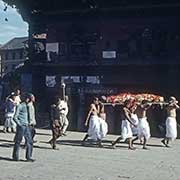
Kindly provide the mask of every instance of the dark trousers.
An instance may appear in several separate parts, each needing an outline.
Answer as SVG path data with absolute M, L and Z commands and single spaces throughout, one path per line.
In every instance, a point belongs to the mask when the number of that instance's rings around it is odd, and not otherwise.
M 35 127 L 32 125 L 30 125 L 29 128 L 31 135 L 33 143 L 34 143 L 34 140 L 33 140 L 36 133 Z M 28 145 L 27 144 L 26 139 L 25 141 L 25 145 L 24 146 Z
M 33 140 L 36 133 L 35 127 L 32 125 L 30 126 L 29 126 L 31 134 L 32 140 Z
M 55 120 L 54 122 L 53 120 L 52 129 L 52 134 L 53 136 L 51 140 L 50 139 L 50 143 L 51 143 L 53 148 L 57 147 L 56 146 L 56 141 L 61 135 L 62 134 L 61 131 L 59 120 Z
M 19 154 L 20 144 L 23 138 L 24 137 L 27 144 L 26 145 L 26 159 L 31 159 L 32 155 L 33 147 L 33 143 L 30 130 L 29 127 L 30 126 L 19 126 L 18 124 L 15 137 L 15 142 L 13 152 L 13 159 L 15 160 L 19 160 Z

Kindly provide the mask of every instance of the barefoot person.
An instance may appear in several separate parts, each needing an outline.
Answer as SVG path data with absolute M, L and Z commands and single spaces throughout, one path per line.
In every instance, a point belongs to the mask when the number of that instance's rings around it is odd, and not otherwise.
M 61 111 L 64 109 L 60 109 L 60 105 L 59 107 L 61 101 L 59 97 L 56 97 L 55 99 L 55 103 L 51 105 L 51 110 L 50 114 L 52 129 L 52 138 L 49 142 L 53 149 L 59 149 L 56 146 L 56 142 L 57 140 L 62 134 L 60 121 L 61 117 Z
M 117 140 L 113 142 L 112 141 L 112 145 L 115 149 L 115 145 L 121 140 L 125 141 L 126 140 L 128 141 L 129 147 L 130 150 L 134 150 L 133 146 L 132 145 L 132 139 L 133 135 L 131 127 L 131 125 L 135 126 L 132 121 L 131 118 L 131 114 L 130 110 L 131 104 L 131 100 L 126 100 L 124 103 L 124 105 L 122 113 L 122 117 L 121 132 L 121 137 L 117 138 Z
M 108 130 L 108 126 L 106 120 L 106 114 L 104 109 L 104 105 L 100 102 L 99 104 L 100 108 L 99 116 L 100 130 L 100 141 L 107 135 Z M 102 145 L 100 142 L 101 145 L 102 147 Z
M 67 127 L 68 129 L 69 122 L 67 118 L 68 111 L 68 107 L 67 103 L 68 99 L 68 95 L 67 97 L 66 95 L 64 100 L 60 100 L 59 106 L 60 112 L 60 119 L 61 131 L 62 135 L 66 136 L 67 135 L 66 133 Z
M 88 138 L 88 137 L 92 139 L 97 141 L 99 146 L 102 146 L 101 141 L 102 136 L 100 134 L 100 117 L 98 116 L 100 112 L 100 110 L 99 99 L 96 97 L 95 96 L 92 103 L 91 103 L 89 111 L 85 122 L 85 126 L 88 126 L 88 132 L 85 136 L 83 140 L 83 146 L 85 142 Z
M 132 130 L 133 136 L 137 136 L 138 134 L 138 126 L 139 122 L 138 117 L 135 111 L 136 111 L 137 107 L 137 105 L 135 104 L 133 104 L 130 109 L 131 115 L 130 114 L 131 120 L 132 121 L 134 125 L 131 124 L 131 128 Z M 137 126 L 134 126 L 135 125 Z
M 146 144 L 148 140 L 150 137 L 150 130 L 149 123 L 148 123 L 146 114 L 147 110 L 151 107 L 151 103 L 147 103 L 149 102 L 145 100 L 143 100 L 141 104 L 137 107 L 136 112 L 139 120 L 138 129 L 138 136 L 134 139 L 133 139 L 132 143 L 133 143 L 138 139 L 142 140 L 143 138 L 143 149 L 147 149 Z
M 169 143 L 170 139 L 172 141 L 176 139 L 177 137 L 177 130 L 176 113 L 176 109 L 179 109 L 178 102 L 175 97 L 170 97 L 169 103 L 166 107 L 167 114 L 166 125 L 166 133 L 165 137 L 161 142 L 167 147 L 169 147 Z

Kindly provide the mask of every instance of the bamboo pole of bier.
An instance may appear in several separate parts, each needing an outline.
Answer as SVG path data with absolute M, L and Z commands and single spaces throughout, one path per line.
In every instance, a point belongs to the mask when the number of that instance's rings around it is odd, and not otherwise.
M 106 106 L 111 105 L 111 106 L 120 105 L 124 105 L 124 102 L 117 102 L 113 103 L 109 102 L 104 102 L 106 103 L 101 103 Z M 164 102 L 149 102 L 146 104 L 159 105 L 167 105 L 170 103 Z M 142 103 L 138 103 L 136 104 L 140 104 Z

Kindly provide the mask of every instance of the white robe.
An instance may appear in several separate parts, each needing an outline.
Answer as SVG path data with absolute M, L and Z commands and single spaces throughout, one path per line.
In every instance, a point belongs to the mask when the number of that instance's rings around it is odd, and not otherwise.
M 177 137 L 177 125 L 176 118 L 171 117 L 167 117 L 166 122 L 166 136 L 167 138 L 171 138 L 171 140 L 175 140 Z
M 4 127 L 7 128 L 14 128 L 15 129 L 16 128 L 16 124 L 14 120 L 13 121 L 14 113 L 9 112 L 5 114 L 5 122 Z
M 99 117 L 96 115 L 91 115 L 89 123 L 88 134 L 91 139 L 95 140 L 99 139 L 100 125 L 99 121 Z
M 98 140 L 98 139 L 102 140 L 106 135 L 108 131 L 108 127 L 106 121 L 96 115 L 91 115 L 89 124 L 88 133 L 89 137 L 94 140 Z
M 121 129 L 121 136 L 124 141 L 128 138 L 132 138 L 133 135 L 132 132 L 131 126 L 129 121 L 127 120 L 122 120 Z
M 14 120 L 13 119 L 15 113 L 16 107 L 14 106 L 12 110 L 14 111 L 12 112 L 7 112 L 7 110 L 6 108 L 5 119 L 4 127 L 7 128 L 14 128 L 15 129 L 16 128 L 16 124 Z M 14 102 L 10 97 L 9 101 L 14 104 Z
M 99 118 L 100 127 L 99 138 L 100 139 L 102 140 L 107 134 L 108 130 L 108 126 L 105 120 L 101 118 Z
M 138 114 L 133 114 L 132 112 L 131 116 L 131 120 L 133 124 L 137 126 L 137 127 L 133 127 L 135 126 L 131 125 L 133 135 L 137 135 L 138 133 L 138 128 L 139 121 L 137 115 Z
M 138 137 L 140 138 L 145 137 L 147 141 L 149 139 L 151 135 L 150 134 L 150 129 L 149 124 L 146 117 L 142 118 L 139 118 L 138 133 Z

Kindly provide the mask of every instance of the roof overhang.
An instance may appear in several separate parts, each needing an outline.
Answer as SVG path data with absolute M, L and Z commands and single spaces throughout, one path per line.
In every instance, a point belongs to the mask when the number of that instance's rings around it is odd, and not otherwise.
M 134 1 L 130 0 L 113 0 L 109 1 L 105 0 L 45 0 L 2 0 L 6 3 L 11 6 L 15 5 L 19 12 L 22 16 L 25 21 L 29 21 L 33 16 L 44 15 L 62 14 L 67 15 L 72 14 L 95 12 L 93 11 L 100 12 L 109 11 L 110 9 L 113 11 L 130 11 L 136 9 L 162 8 L 166 8 L 171 7 L 180 9 L 180 4 L 179 0 L 169 0 L 161 1 L 157 2 L 156 0 L 138 0 Z

